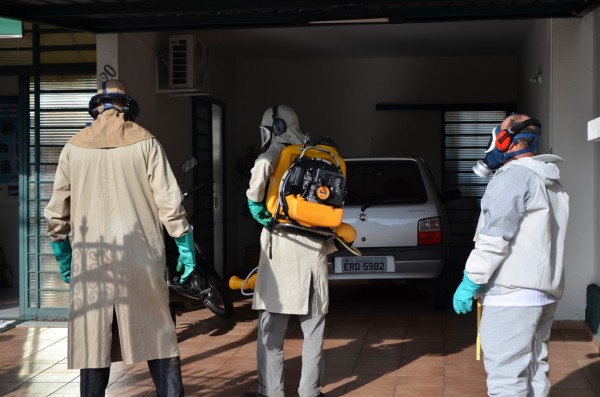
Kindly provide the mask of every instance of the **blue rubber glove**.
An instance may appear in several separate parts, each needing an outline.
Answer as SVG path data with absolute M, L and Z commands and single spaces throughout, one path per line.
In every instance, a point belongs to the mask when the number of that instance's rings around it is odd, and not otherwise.
M 477 292 L 481 285 L 477 284 L 470 280 L 465 270 L 464 272 L 463 279 L 456 291 L 453 298 L 453 305 L 454 309 L 457 314 L 466 314 L 467 312 L 471 312 L 472 308 L 473 300 Z
M 66 283 L 70 283 L 71 268 L 72 254 L 72 250 L 68 236 L 65 240 L 61 241 L 51 241 L 51 247 L 54 255 L 59 265 L 61 279 Z
M 262 202 L 255 202 L 249 199 L 248 200 L 248 206 L 253 218 L 258 222 L 265 227 L 269 227 L 272 221 L 271 215 L 266 209 Z
M 192 229 L 181 236 L 174 239 L 178 248 L 179 254 L 178 263 L 176 269 L 179 273 L 183 272 L 179 282 L 181 284 L 185 283 L 195 268 L 196 267 L 195 252 Z

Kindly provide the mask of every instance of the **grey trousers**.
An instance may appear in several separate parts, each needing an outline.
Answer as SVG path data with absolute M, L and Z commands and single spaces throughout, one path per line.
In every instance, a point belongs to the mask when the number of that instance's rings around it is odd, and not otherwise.
M 548 347 L 552 323 L 556 309 L 557 303 L 544 306 L 507 307 L 484 306 L 480 326 L 481 341 L 485 368 L 487 373 L 487 381 L 488 395 L 498 397 L 545 397 L 549 395 L 551 386 L 548 377 L 549 368 L 548 359 Z
M 283 349 L 284 339 L 290 315 L 260 311 L 258 319 L 257 360 L 257 367 L 259 384 L 258 393 L 268 397 L 284 397 L 284 360 Z M 306 315 L 297 315 L 304 337 L 302 353 L 302 363 L 301 376 L 298 391 L 299 397 L 315 397 L 319 395 L 321 387 L 324 368 L 323 347 L 323 338 L 325 323 L 325 315 L 315 315 L 310 312 Z M 313 311 L 311 304 L 309 310 Z

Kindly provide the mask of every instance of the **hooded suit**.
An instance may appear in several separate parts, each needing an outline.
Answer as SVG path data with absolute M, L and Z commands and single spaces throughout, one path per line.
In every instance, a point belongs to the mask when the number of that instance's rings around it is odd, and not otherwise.
M 563 256 L 569 212 L 569 198 L 559 181 L 559 169 L 554 163 L 562 160 L 556 155 L 541 155 L 530 157 L 522 157 L 509 162 L 499 169 L 488 185 L 481 203 L 481 212 L 474 247 L 466 263 L 465 272 L 475 285 L 481 285 L 478 293 L 483 295 L 483 307 L 479 329 L 487 377 L 488 395 L 493 396 L 548 396 L 550 392 L 548 345 L 555 311 L 564 289 L 564 275 Z
M 320 237 L 309 237 L 281 229 L 270 231 L 263 227 L 261 234 L 261 252 L 258 273 L 253 300 L 253 310 L 266 310 L 273 313 L 300 314 L 307 314 L 309 301 L 308 296 L 312 281 L 317 314 L 327 314 L 329 301 L 328 284 L 327 254 L 335 250 L 333 243 Z M 276 115 L 286 121 L 287 129 L 283 134 L 274 137 L 266 151 L 257 158 L 251 172 L 249 187 L 245 195 L 254 202 L 263 202 L 268 184 L 282 149 L 288 145 L 304 143 L 304 135 L 301 131 L 296 113 L 288 106 L 278 106 Z M 261 125 L 270 126 L 273 120 L 273 108 L 264 113 Z
M 260 238 L 261 251 L 252 307 L 259 310 L 257 344 L 258 395 L 270 397 L 285 397 L 283 347 L 289 316 L 297 314 L 304 337 L 301 375 L 298 390 L 299 397 L 314 397 L 320 395 L 324 368 L 323 353 L 323 339 L 325 319 L 329 304 L 327 254 L 335 249 L 333 243 L 321 237 L 306 236 L 285 228 L 271 230 L 263 227 Z M 282 150 L 286 145 L 301 144 L 304 140 L 295 112 L 287 106 L 279 106 L 265 111 L 261 124 L 264 129 L 272 129 L 276 133 L 266 151 L 257 158 L 251 172 L 251 179 L 246 194 L 248 199 L 255 203 L 263 203 L 268 183 L 279 183 L 271 177 Z M 286 129 L 274 127 L 274 111 L 277 111 L 277 117 L 286 123 Z
M 466 264 L 466 270 L 471 280 L 478 284 L 487 284 L 486 296 L 508 294 L 524 288 L 540 291 L 550 295 L 556 299 L 560 299 L 564 289 L 564 278 L 563 255 L 569 211 L 569 198 L 559 181 L 559 169 L 554 163 L 562 160 L 559 156 L 545 154 L 532 157 L 519 158 L 508 163 L 498 170 L 488 186 L 481 203 L 481 214 L 478 225 L 475 246 Z

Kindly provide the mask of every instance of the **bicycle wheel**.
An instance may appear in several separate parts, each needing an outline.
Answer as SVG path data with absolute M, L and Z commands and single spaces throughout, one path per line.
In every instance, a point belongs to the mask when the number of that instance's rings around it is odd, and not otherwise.
M 234 309 L 232 299 L 228 289 L 226 285 L 217 273 L 212 269 L 197 267 L 197 269 L 201 275 L 204 288 L 210 288 L 210 292 L 208 297 L 205 302 L 205 304 L 215 315 L 226 319 L 231 317 Z

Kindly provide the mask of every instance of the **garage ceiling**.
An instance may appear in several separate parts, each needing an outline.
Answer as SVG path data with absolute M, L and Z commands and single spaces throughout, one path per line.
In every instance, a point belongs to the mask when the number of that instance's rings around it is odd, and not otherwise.
M 582 17 L 600 5 L 600 0 L 491 0 L 367 1 L 333 0 L 329 1 L 253 0 L 0 0 L 0 16 L 93 33 L 138 32 L 166 32 L 170 34 L 196 32 L 213 53 L 235 59 L 248 58 L 334 58 L 346 57 L 359 58 L 393 57 L 516 55 L 532 23 L 538 18 L 575 18 Z
M 380 20 L 385 17 L 391 24 L 492 19 L 515 19 L 581 16 L 598 6 L 600 0 L 469 0 L 390 1 L 310 0 L 299 1 L 287 0 L 114 0 L 0 0 L 0 16 L 47 24 L 94 33 L 220 28 L 277 27 L 298 27 L 322 22 L 337 23 L 341 21 Z

